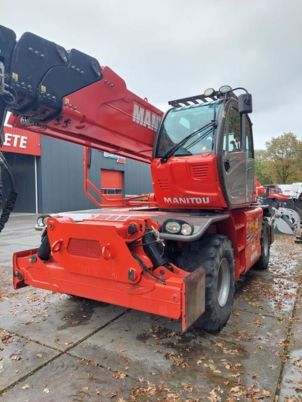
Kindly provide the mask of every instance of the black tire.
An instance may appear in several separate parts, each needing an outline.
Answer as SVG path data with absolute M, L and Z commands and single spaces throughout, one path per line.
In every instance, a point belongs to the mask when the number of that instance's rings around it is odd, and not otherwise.
M 255 264 L 253 268 L 257 270 L 265 270 L 268 268 L 270 256 L 270 243 L 271 245 L 270 238 L 270 226 L 267 220 L 267 219 L 264 218 L 262 226 L 261 237 L 261 254 L 260 258 Z
M 48 260 L 50 256 L 50 245 L 48 237 L 47 232 L 44 232 L 43 236 L 42 234 L 41 244 L 39 248 L 37 253 L 39 258 L 44 261 Z
M 235 287 L 234 264 L 234 259 L 232 246 L 230 241 L 226 236 L 215 234 L 211 235 L 207 235 L 199 242 L 192 243 L 187 246 L 182 254 L 177 260 L 179 266 L 191 272 L 203 265 L 206 273 L 206 289 L 205 312 L 192 326 L 211 332 L 216 332 L 221 330 L 227 322 L 231 314 L 234 297 Z

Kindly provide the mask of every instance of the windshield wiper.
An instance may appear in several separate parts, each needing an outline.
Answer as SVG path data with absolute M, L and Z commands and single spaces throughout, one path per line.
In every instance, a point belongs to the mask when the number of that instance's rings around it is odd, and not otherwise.
M 201 132 L 210 128 L 215 129 L 217 126 L 217 122 L 212 120 L 211 122 L 205 125 L 186 136 L 186 137 L 176 144 L 171 148 L 161 157 L 161 161 L 162 163 L 166 163 L 170 157 L 174 155 L 176 151 L 190 139 Z M 201 138 L 197 139 L 200 140 Z M 208 134 L 208 133 L 209 132 L 205 133 Z

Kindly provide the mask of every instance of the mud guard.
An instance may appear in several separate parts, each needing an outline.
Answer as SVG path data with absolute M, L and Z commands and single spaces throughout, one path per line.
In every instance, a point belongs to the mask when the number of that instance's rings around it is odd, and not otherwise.
M 187 331 L 190 326 L 204 313 L 205 309 L 205 270 L 201 267 L 196 270 L 188 275 L 184 279 L 183 294 L 182 301 L 183 299 L 182 314 L 182 332 Z

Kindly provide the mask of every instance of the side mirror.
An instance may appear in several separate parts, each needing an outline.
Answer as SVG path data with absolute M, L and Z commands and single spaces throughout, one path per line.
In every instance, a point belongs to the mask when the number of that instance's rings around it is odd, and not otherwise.
M 241 114 L 245 114 L 252 113 L 252 95 L 250 94 L 242 94 L 238 96 L 238 103 L 239 113 Z

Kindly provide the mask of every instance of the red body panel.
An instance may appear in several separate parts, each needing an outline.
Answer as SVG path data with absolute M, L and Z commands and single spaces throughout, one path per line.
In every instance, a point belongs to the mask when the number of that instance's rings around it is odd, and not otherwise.
M 163 283 L 143 271 L 141 266 L 130 252 L 127 243 L 141 237 L 145 230 L 146 224 L 156 227 L 156 223 L 144 217 L 143 219 L 126 219 L 122 221 L 98 219 L 76 222 L 68 218 L 49 219 L 47 223 L 48 234 L 52 252 L 52 257 L 47 261 L 43 261 L 36 256 L 37 250 L 22 251 L 14 254 L 14 287 L 19 288 L 27 285 L 80 296 L 177 319 L 181 318 L 183 310 L 184 278 L 188 273 L 174 266 L 173 273 L 165 267 L 159 267 L 152 273 L 166 282 Z M 143 251 L 142 247 L 138 247 L 136 253 L 148 268 L 153 265 Z M 130 224 L 135 224 L 141 229 L 134 235 L 129 235 L 127 230 Z M 133 275 L 130 280 L 129 269 Z
M 255 196 L 256 198 L 261 196 L 265 193 L 265 189 L 263 185 L 257 180 L 255 180 Z
M 139 284 L 135 285 L 120 281 L 112 277 L 110 279 L 88 273 L 88 265 L 84 265 L 81 273 L 71 270 L 67 259 L 66 265 L 62 266 L 51 262 L 43 262 L 40 260 L 33 264 L 29 263 L 29 257 L 36 254 L 37 249 L 21 252 L 14 253 L 14 272 L 21 272 L 24 276 L 24 280 L 20 281 L 15 275 L 14 280 L 14 287 L 19 288 L 25 285 L 29 285 L 38 288 L 46 289 L 57 292 L 66 293 L 113 304 L 176 319 L 180 319 L 182 312 L 181 306 L 183 286 L 183 277 L 188 274 L 181 270 L 178 270 L 178 274 L 174 273 L 173 277 L 167 280 L 167 286 L 153 280 L 146 275 L 143 276 Z M 98 259 L 93 265 L 89 265 L 90 270 L 101 271 L 102 267 Z M 163 268 L 167 274 L 168 277 L 169 271 Z M 89 259 L 86 263 L 90 263 Z
M 136 247 L 136 253 L 145 265 L 154 275 L 165 280 L 165 284 L 156 279 L 143 270 L 141 266 L 133 256 L 127 244 L 132 241 L 141 237 L 145 230 L 145 226 L 159 228 L 159 224 L 154 216 L 156 210 L 137 211 L 125 208 L 102 211 L 88 219 L 76 222 L 70 218 L 49 218 L 47 225 L 48 234 L 52 252 L 51 259 L 44 261 L 37 257 L 37 250 L 22 251 L 14 254 L 14 287 L 19 288 L 27 285 L 80 296 L 177 319 L 183 318 L 183 330 L 187 329 L 186 320 L 188 306 L 185 301 L 186 295 L 186 279 L 189 273 L 173 265 L 173 272 L 162 266 L 152 270 L 152 264 L 142 247 Z M 235 275 L 237 280 L 244 273 L 257 261 L 261 254 L 260 243 L 262 216 L 262 208 L 252 208 L 247 210 L 233 211 L 227 215 L 227 219 L 216 223 L 215 230 L 219 233 L 227 235 L 231 240 L 233 245 L 235 261 Z M 128 228 L 131 223 L 135 223 L 140 229 L 135 235 L 129 235 Z M 129 278 L 129 270 L 133 270 L 133 277 Z M 159 216 L 163 217 L 166 213 L 158 211 Z M 204 280 L 204 276 L 195 280 Z
M 221 189 L 217 166 L 217 157 L 213 154 L 205 154 L 191 156 L 171 157 L 166 163 L 162 163 L 159 158 L 152 161 L 151 168 L 156 199 L 160 208 L 167 209 L 223 209 L 227 206 Z
M 288 201 L 291 197 L 284 194 L 276 193 L 270 193 L 267 198 L 270 199 L 276 199 L 280 201 Z
M 260 242 L 262 225 L 263 213 L 263 209 L 259 207 L 257 208 L 251 208 L 231 211 L 230 219 L 217 223 L 217 232 L 226 235 L 232 242 L 235 260 L 235 276 L 237 280 L 253 266 L 261 256 L 261 246 Z

